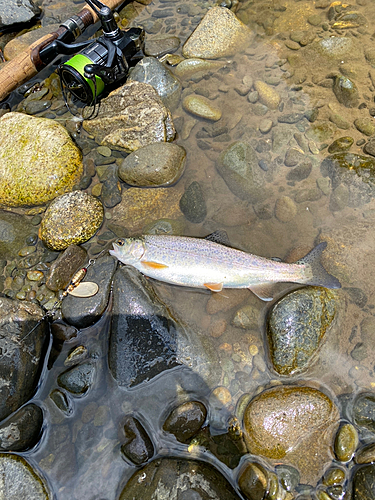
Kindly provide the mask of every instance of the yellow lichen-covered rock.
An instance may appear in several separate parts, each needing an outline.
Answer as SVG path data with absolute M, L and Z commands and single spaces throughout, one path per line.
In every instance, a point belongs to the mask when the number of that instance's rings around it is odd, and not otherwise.
M 73 244 L 80 244 L 90 239 L 100 227 L 103 221 L 104 211 L 102 203 L 95 197 L 81 191 L 73 191 L 57 198 L 50 205 L 46 211 L 40 227 L 40 236 L 44 244 L 49 248 L 55 250 L 63 250 Z
M 200 23 L 183 46 L 183 55 L 190 58 L 195 57 L 206 59 L 216 59 L 222 57 L 230 57 L 247 46 L 253 38 L 253 33 L 247 26 L 240 21 L 232 11 L 226 8 L 217 6 L 208 11 Z
M 22 113 L 12 112 L 0 117 L 0 205 L 11 207 L 18 207 L 40 205 L 52 200 L 57 196 L 70 191 L 79 180 L 83 171 L 82 156 L 80 151 L 71 139 L 68 132 L 64 127 L 50 119 L 33 117 Z

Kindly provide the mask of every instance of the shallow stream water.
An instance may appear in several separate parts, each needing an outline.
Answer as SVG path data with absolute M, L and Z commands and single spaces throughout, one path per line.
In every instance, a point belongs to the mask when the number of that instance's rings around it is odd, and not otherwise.
M 184 323 L 204 336 L 217 354 L 217 378 L 207 383 L 186 367 L 173 369 L 131 390 L 120 389 L 109 372 L 107 357 L 111 307 L 97 324 L 81 331 L 78 337 L 64 344 L 59 351 L 50 349 L 34 401 L 44 407 L 45 421 L 42 439 L 36 448 L 21 454 L 42 472 L 58 500 L 115 500 L 136 468 L 121 458 L 121 424 L 124 414 L 135 414 L 144 425 L 155 445 L 156 456 L 197 457 L 213 463 L 229 480 L 235 488 L 239 459 L 223 448 L 223 460 L 197 446 L 190 447 L 180 444 L 162 431 L 162 423 L 176 404 L 189 398 L 204 402 L 208 408 L 212 434 L 225 434 L 231 414 L 241 418 L 240 403 L 269 387 L 284 383 L 306 384 L 323 390 L 340 406 L 340 396 L 374 390 L 375 384 L 372 328 L 364 328 L 374 316 L 375 269 L 373 264 L 375 199 L 347 186 L 340 191 L 321 173 L 320 164 L 330 154 L 327 147 L 340 137 L 350 137 L 354 140 L 349 152 L 361 155 L 369 137 L 354 125 L 355 119 L 374 117 L 375 71 L 364 51 L 374 44 L 375 4 L 367 0 L 357 0 L 350 9 L 339 2 L 332 4 L 357 13 L 361 22 L 333 27 L 334 19 L 328 17 L 329 1 L 273 1 L 254 0 L 239 3 L 235 14 L 254 31 L 254 40 L 247 49 L 224 61 L 221 69 L 202 77 L 183 81 L 182 99 L 192 91 L 206 97 L 222 110 L 222 118 L 215 124 L 189 115 L 180 104 L 172 113 L 178 134 L 176 142 L 187 150 L 186 170 L 179 182 L 168 189 L 181 192 L 195 180 L 201 185 L 207 208 L 207 217 L 198 225 L 183 219 L 184 235 L 202 237 L 220 228 L 226 231 L 232 246 L 267 258 L 276 257 L 292 262 L 300 258 L 321 241 L 329 242 L 323 260 L 326 268 L 342 282 L 342 289 L 338 291 L 338 314 L 311 366 L 302 374 L 288 378 L 279 376 L 272 368 L 266 341 L 266 318 L 272 304 L 260 300 L 249 291 L 224 290 L 219 300 L 208 291 L 187 289 L 154 282 L 157 293 Z M 220 153 L 235 141 L 250 142 L 262 162 L 262 182 L 260 200 L 254 204 L 233 195 L 216 168 Z M 95 381 L 88 394 L 73 401 L 72 415 L 65 417 L 48 398 L 64 365 L 67 354 L 80 345 L 86 346 L 98 361 Z M 132 23 L 146 27 L 147 37 L 170 34 L 178 36 L 183 44 L 211 4 L 207 2 L 165 2 L 154 0 Z M 269 83 L 281 97 L 281 104 L 275 111 L 249 99 L 250 90 L 243 90 L 246 76 Z M 348 108 L 338 101 L 332 89 L 332 81 L 340 75 L 351 77 L 359 89 L 358 106 Z M 291 175 L 292 168 L 285 165 L 285 158 L 291 147 L 304 155 L 312 165 L 310 174 Z M 252 305 L 255 320 L 249 328 L 241 328 L 233 324 L 236 310 L 246 305 Z M 276 299 L 296 287 L 292 285 L 278 285 Z M 211 392 L 220 386 L 221 390 L 222 405 L 215 404 Z M 156 17 L 154 12 L 171 8 L 172 15 Z M 319 114 L 314 122 L 305 118 L 313 109 Z M 349 44 L 343 48 L 334 43 L 338 36 Z M 333 46 L 318 45 L 322 39 L 333 40 Z M 106 208 L 106 225 L 113 209 Z M 288 123 L 282 122 L 285 115 L 292 116 Z M 95 177 L 87 192 L 99 181 Z M 89 243 L 95 245 L 97 236 Z

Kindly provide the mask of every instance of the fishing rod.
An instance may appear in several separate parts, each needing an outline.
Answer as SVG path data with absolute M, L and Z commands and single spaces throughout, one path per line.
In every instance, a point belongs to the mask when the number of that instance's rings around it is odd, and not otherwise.
M 74 96 L 88 104 L 102 92 L 106 84 L 110 84 L 124 77 L 128 68 L 128 62 L 143 47 L 144 33 L 140 28 L 135 28 L 125 31 L 119 29 L 114 19 L 112 10 L 122 4 L 125 0 L 106 0 L 106 5 L 98 0 L 85 0 L 89 5 L 60 25 L 58 29 L 42 37 L 13 59 L 4 65 L 0 72 L 0 101 L 4 100 L 13 90 L 36 75 L 59 55 L 70 55 L 82 50 L 80 61 L 83 65 L 82 67 L 77 59 L 69 66 L 66 62 L 64 77 L 60 76 L 68 89 Z M 103 30 L 103 36 L 96 39 L 78 43 L 73 43 L 90 25 L 95 23 L 100 19 Z

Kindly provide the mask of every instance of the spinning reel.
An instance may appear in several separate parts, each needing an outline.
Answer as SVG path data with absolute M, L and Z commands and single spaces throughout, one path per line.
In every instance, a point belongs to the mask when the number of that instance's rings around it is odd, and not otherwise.
M 81 102 L 89 106 L 94 106 L 94 110 L 88 118 L 93 116 L 98 97 L 109 86 L 118 84 L 127 76 L 130 64 L 141 57 L 144 43 L 144 31 L 140 28 L 132 28 L 124 32 L 118 28 L 111 9 L 97 0 L 85 0 L 97 14 L 102 25 L 103 35 L 96 39 L 78 43 L 65 43 L 64 39 L 57 39 L 39 52 L 43 63 L 51 62 L 58 55 L 66 55 L 75 54 L 71 59 L 59 65 L 58 72 L 65 102 L 70 110 L 67 98 L 69 94 Z M 73 41 L 81 32 L 78 16 L 74 16 L 61 26 L 68 28 L 63 38 L 67 38 L 67 33 L 72 35 Z

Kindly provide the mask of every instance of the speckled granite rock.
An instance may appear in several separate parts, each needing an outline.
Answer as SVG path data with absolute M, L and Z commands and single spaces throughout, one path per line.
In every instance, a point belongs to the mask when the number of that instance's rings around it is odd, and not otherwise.
M 0 203 L 6 206 L 15 207 L 44 204 L 57 196 L 72 190 L 73 186 L 79 181 L 83 171 L 81 151 L 74 144 L 65 128 L 52 120 L 33 117 L 22 113 L 10 112 L 0 118 Z
M 0 0 L 0 10 L 1 14 L 0 21 L 0 29 L 7 28 L 11 27 L 12 25 L 26 23 L 32 20 L 40 11 L 39 7 L 35 6 L 32 0 Z
M 55 250 L 62 250 L 73 244 L 80 244 L 90 239 L 96 232 L 102 224 L 104 211 L 100 200 L 84 192 L 78 191 L 73 191 L 54 200 L 46 211 L 40 227 L 40 236 L 45 245 L 49 248 Z
M 327 395 L 313 388 L 300 386 L 277 386 L 263 392 L 251 400 L 245 411 L 244 420 L 245 439 L 250 453 L 268 458 L 268 459 L 297 467 L 301 475 L 301 482 L 315 485 L 324 470 L 333 458 L 332 449 L 335 435 L 340 417 L 338 409 Z
M 11 453 L 0 454 L 0 473 L 2 480 L 0 484 L 0 498 L 12 500 L 23 500 L 26 498 L 29 500 L 51 500 L 53 496 L 46 483 L 35 469 L 21 456 Z
M 231 56 L 245 47 L 249 44 L 252 37 L 252 33 L 250 29 L 238 19 L 232 11 L 223 7 L 216 6 L 209 10 L 193 33 L 190 36 L 183 46 L 183 55 L 186 57 L 196 57 L 206 59 L 214 59 Z
M 143 146 L 156 142 L 163 142 L 172 141 L 175 136 L 175 130 L 170 112 L 163 104 L 156 90 L 149 84 L 137 82 L 130 82 L 110 93 L 108 97 L 102 100 L 98 116 L 94 119 L 83 121 L 83 127 L 86 131 L 95 136 L 95 140 L 99 144 L 129 151 L 134 151 Z
M 320 346 L 327 330 L 330 326 L 336 314 L 336 302 L 337 296 L 333 291 L 319 287 L 310 287 L 297 290 L 286 295 L 274 305 L 269 315 L 267 325 L 267 332 L 270 355 L 273 367 L 280 375 L 291 375 L 302 371 L 308 368 Z

